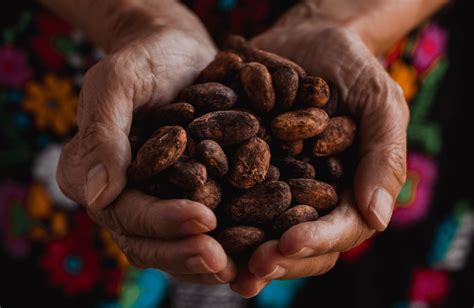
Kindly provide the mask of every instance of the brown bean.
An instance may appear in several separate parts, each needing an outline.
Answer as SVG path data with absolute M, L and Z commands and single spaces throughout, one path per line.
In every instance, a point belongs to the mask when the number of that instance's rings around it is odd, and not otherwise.
M 279 110 L 285 111 L 291 109 L 295 101 L 298 91 L 298 86 L 299 80 L 298 75 L 292 68 L 288 67 L 281 67 L 275 71 L 272 75 L 273 88 L 274 88 L 276 104 Z
M 327 103 L 329 99 L 330 93 L 329 85 L 322 78 L 310 76 L 306 76 L 300 80 L 300 86 L 298 94 L 298 99 L 306 105 L 314 107 L 323 107 Z
M 185 101 L 190 103 L 198 109 L 206 112 L 210 111 L 225 110 L 230 109 L 237 102 L 237 96 L 231 88 L 227 87 L 222 84 L 214 82 L 193 85 L 183 90 L 180 95 L 180 100 Z
M 254 249 L 259 245 L 264 242 L 265 238 L 265 232 L 261 229 L 249 226 L 234 226 L 226 229 L 219 234 L 217 238 L 226 253 L 232 256 L 240 256 L 250 252 Z
M 248 42 L 242 37 L 237 35 L 233 35 L 228 37 L 224 43 L 225 48 L 234 50 L 242 56 L 245 61 L 250 62 L 258 62 L 266 66 L 272 73 L 281 67 L 289 67 L 293 69 L 299 76 L 305 76 L 306 74 L 302 67 L 292 61 L 288 59 L 273 53 L 259 49 L 254 46 Z
M 269 167 L 271 156 L 270 149 L 267 143 L 258 137 L 252 137 L 250 140 L 238 147 L 235 153 L 235 158 L 229 176 L 229 180 L 235 187 L 243 189 L 248 189 L 263 181 L 264 180 Z
M 235 53 L 231 51 L 222 51 L 217 54 L 215 59 L 201 72 L 196 83 L 217 82 L 226 83 L 231 81 L 237 77 L 242 61 L 241 57 Z
M 148 120 L 156 127 L 171 125 L 177 125 L 185 127 L 191 122 L 195 115 L 195 111 L 194 107 L 190 104 L 185 102 L 180 102 L 176 103 L 168 104 L 160 106 L 151 112 L 151 119 Z
M 169 181 L 183 189 L 189 190 L 193 190 L 203 185 L 207 182 L 207 171 L 205 166 L 199 162 L 193 159 L 181 159 L 174 164 L 170 170 Z
M 306 204 L 313 207 L 318 211 L 331 209 L 337 204 L 338 200 L 337 194 L 333 186 L 329 185 L 329 184 L 312 179 L 292 179 L 288 180 L 289 187 L 290 185 L 293 203 L 298 204 Z
M 339 153 L 345 150 L 352 145 L 355 137 L 356 129 L 356 124 L 350 117 L 344 116 L 336 117 L 330 119 L 328 124 L 326 128 L 317 138 L 312 151 L 313 155 L 317 157 L 324 156 L 334 155 Z
M 314 166 L 309 163 L 302 161 L 296 159 L 292 157 L 286 157 L 279 160 L 278 163 L 279 169 L 283 178 L 285 179 L 304 178 L 310 178 L 310 179 L 314 178 L 316 173 Z
M 212 140 L 203 140 L 197 144 L 196 150 L 198 159 L 206 166 L 209 172 L 216 176 L 221 176 L 225 175 L 228 171 L 228 160 L 226 155 L 220 145 L 216 142 Z
M 266 174 L 264 182 L 277 181 L 279 180 L 280 176 L 280 172 L 278 168 L 273 165 L 270 165 Z
M 275 94 L 273 88 L 271 76 L 266 67 L 260 63 L 253 62 L 244 64 L 240 70 L 240 77 L 241 83 L 251 105 L 256 111 L 267 112 L 273 109 L 275 105 Z
M 343 165 L 339 159 L 335 157 L 324 157 L 319 159 L 318 159 L 316 163 L 318 170 L 319 174 L 325 179 L 326 179 L 331 182 L 333 181 L 337 181 L 343 177 L 344 171 Z
M 273 224 L 273 228 L 274 232 L 277 236 L 280 236 L 289 229 L 294 226 L 304 222 L 314 221 L 319 217 L 318 213 L 316 209 L 310 206 L 306 205 L 297 205 L 287 210 L 278 216 Z
M 194 201 L 199 202 L 205 205 L 211 209 L 215 209 L 221 201 L 222 195 L 222 190 L 218 183 L 211 179 L 207 179 L 209 180 L 202 186 L 198 187 L 188 195 L 189 199 Z
M 195 119 L 188 125 L 188 130 L 192 137 L 198 140 L 210 139 L 215 141 L 221 145 L 227 145 L 236 144 L 251 138 L 259 131 L 259 122 L 253 115 L 247 112 L 230 110 L 228 111 L 221 111 L 211 112 Z
M 338 86 L 333 82 L 329 80 L 327 82 L 329 86 L 330 92 L 330 96 L 328 102 L 324 105 L 323 109 L 327 112 L 330 117 L 334 117 L 337 113 L 339 108 L 339 97 L 340 95 Z
M 140 148 L 135 159 L 129 169 L 129 173 L 130 179 L 134 182 L 141 182 L 152 176 L 157 174 L 177 162 L 185 150 L 187 141 L 185 130 L 179 126 L 165 126 L 155 131 L 153 134 Z
M 258 137 L 265 141 L 265 142 L 270 143 L 272 139 L 271 135 L 266 127 L 261 123 L 260 122 L 260 126 L 258 131 L 256 135 Z
M 293 156 L 300 154 L 303 150 L 304 146 L 304 141 L 302 140 L 297 140 L 295 141 L 280 141 L 276 142 L 277 147 L 286 155 Z
M 311 138 L 321 133 L 326 127 L 328 125 L 329 119 L 328 115 L 320 108 L 311 107 L 309 108 L 301 109 L 288 112 L 278 115 L 272 122 L 272 131 L 276 138 L 285 141 L 294 141 Z
M 244 193 L 244 194 L 230 201 L 224 209 L 227 215 L 232 222 L 254 225 L 259 225 L 264 224 L 270 221 L 289 207 L 291 202 L 291 195 L 289 186 L 285 183 L 280 181 L 273 181 L 258 185 Z

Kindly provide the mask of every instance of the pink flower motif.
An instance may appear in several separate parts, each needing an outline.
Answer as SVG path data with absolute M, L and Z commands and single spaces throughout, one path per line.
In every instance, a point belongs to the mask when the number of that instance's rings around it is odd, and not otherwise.
M 439 305 L 443 303 L 448 293 L 449 287 L 449 279 L 445 271 L 425 268 L 418 268 L 413 271 L 412 278 L 412 282 L 410 290 L 410 300 L 413 302 L 417 302 L 426 303 L 432 305 Z
M 432 159 L 419 153 L 412 152 L 408 154 L 407 165 L 407 179 L 401 193 L 398 197 L 397 206 L 392 216 L 391 225 L 399 227 L 405 227 L 418 221 L 426 215 L 431 201 L 433 187 L 436 182 L 437 174 L 437 165 Z
M 414 51 L 413 58 L 413 64 L 418 73 L 422 74 L 428 70 L 436 61 L 440 57 L 445 53 L 445 49 L 447 40 L 447 35 L 446 31 L 439 26 L 432 23 L 427 26 L 421 34 L 416 47 Z
M 0 184 L 0 232 L 1 240 L 5 249 L 11 256 L 20 258 L 26 256 L 30 250 L 30 243 L 23 235 L 25 229 L 28 229 L 28 224 L 27 220 L 19 219 L 15 219 L 22 210 L 23 208 L 23 204 L 26 194 L 26 188 L 23 186 L 13 182 L 7 181 Z
M 9 46 L 4 46 L 6 47 L 0 48 L 0 85 L 15 87 L 19 88 L 19 87 L 23 86 L 26 81 L 30 79 L 32 72 L 28 65 L 26 53 L 13 47 Z

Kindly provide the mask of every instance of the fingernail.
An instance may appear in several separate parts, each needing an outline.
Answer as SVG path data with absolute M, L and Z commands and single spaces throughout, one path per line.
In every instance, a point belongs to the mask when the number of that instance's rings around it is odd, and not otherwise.
M 187 221 L 182 224 L 182 230 L 185 235 L 192 234 L 198 234 L 210 231 L 211 227 L 204 224 L 194 219 L 192 219 Z
M 292 258 L 302 258 L 311 256 L 315 254 L 315 253 L 314 249 L 307 247 L 305 247 L 303 248 L 297 252 L 293 254 L 289 255 L 287 255 L 287 257 Z
M 90 208 L 94 209 L 95 202 L 108 185 L 108 175 L 107 170 L 103 164 L 99 164 L 94 167 L 90 169 L 87 175 L 85 190 L 85 197 L 87 204 Z
M 226 282 L 220 277 L 219 278 L 219 274 L 213 274 L 214 277 L 218 282 L 223 284 L 224 283 Z
M 278 265 L 277 265 L 274 270 L 270 273 L 259 278 L 261 278 L 265 280 L 273 280 L 281 278 L 285 275 L 286 275 L 287 271 L 286 269 Z
M 377 220 L 379 225 L 375 229 L 378 231 L 383 231 L 387 226 L 389 222 L 392 215 L 393 207 L 393 199 L 391 195 L 383 188 L 377 188 L 374 193 L 372 197 L 369 209 L 373 214 Z
M 211 273 L 215 272 L 215 271 L 211 269 L 203 259 L 199 256 L 193 256 L 187 260 L 185 264 L 188 269 L 189 270 L 194 273 Z

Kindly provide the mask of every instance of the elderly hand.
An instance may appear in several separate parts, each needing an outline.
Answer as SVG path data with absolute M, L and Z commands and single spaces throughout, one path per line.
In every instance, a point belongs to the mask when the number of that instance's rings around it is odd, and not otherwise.
M 109 33 L 114 37 L 108 46 L 113 52 L 89 70 L 82 87 L 78 112 L 78 133 L 64 147 L 58 167 L 57 179 L 62 190 L 68 197 L 85 206 L 94 221 L 110 230 L 113 237 L 132 264 L 142 267 L 154 267 L 167 272 L 179 279 L 191 282 L 210 284 L 227 282 L 235 276 L 235 267 L 218 242 L 204 234 L 216 227 L 216 219 L 212 211 L 202 204 L 186 200 L 160 200 L 134 190 L 124 189 L 127 181 L 126 172 L 131 160 L 131 151 L 128 137 L 133 115 L 138 110 L 148 110 L 156 106 L 168 103 L 175 97 L 178 91 L 191 83 L 202 69 L 213 59 L 216 51 L 209 37 L 196 17 L 178 4 L 169 4 L 174 6 L 165 16 L 179 18 L 185 24 L 171 25 L 161 21 L 142 25 L 143 16 L 134 11 L 129 17 L 126 13 L 117 20 L 115 33 Z M 127 34 L 119 32 L 122 27 Z
M 340 96 L 344 109 L 351 113 L 358 121 L 358 129 L 360 136 L 360 151 L 352 190 L 344 193 L 337 208 L 327 215 L 313 222 L 304 223 L 290 228 L 279 240 L 265 243 L 256 250 L 250 259 L 248 269 L 243 269 L 231 285 L 234 290 L 245 297 L 255 296 L 269 282 L 274 279 L 288 279 L 323 274 L 333 267 L 340 253 L 358 245 L 378 231 L 384 230 L 389 223 L 396 198 L 406 178 L 406 132 L 409 116 L 409 111 L 400 88 L 390 77 L 369 50 L 359 36 L 348 28 L 336 26 L 319 27 L 312 23 L 311 16 L 298 7 L 286 15 L 275 27 L 252 40 L 256 46 L 290 58 L 302 66 L 310 75 L 319 76 L 333 81 L 340 87 Z

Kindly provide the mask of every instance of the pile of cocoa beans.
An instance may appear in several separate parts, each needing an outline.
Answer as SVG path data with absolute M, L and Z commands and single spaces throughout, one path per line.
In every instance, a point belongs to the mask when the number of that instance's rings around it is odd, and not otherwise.
M 216 212 L 219 227 L 210 234 L 215 236 L 229 255 L 238 258 L 249 255 L 257 246 L 269 239 L 279 238 L 281 234 L 296 224 L 314 220 L 332 210 L 338 204 L 338 191 L 351 172 L 347 172 L 352 156 L 344 161 L 344 152 L 348 153 L 356 134 L 356 124 L 350 117 L 339 114 L 337 86 L 321 78 L 307 75 L 301 67 L 286 58 L 255 48 L 241 37 L 231 36 L 226 42 L 225 47 L 201 73 L 195 84 L 183 90 L 178 96 L 175 103 L 164 105 L 135 118 L 130 137 L 134 159 L 129 169 L 130 184 L 160 199 L 185 198 L 200 202 Z

